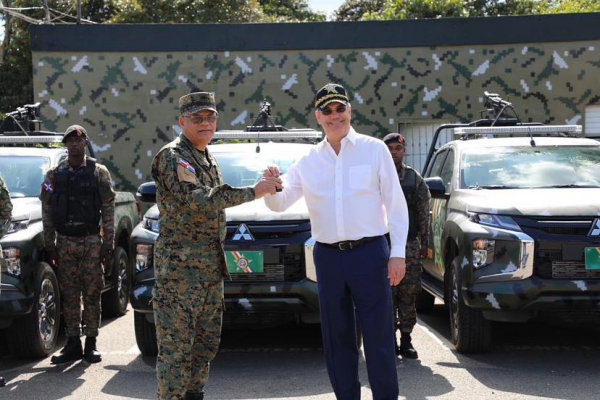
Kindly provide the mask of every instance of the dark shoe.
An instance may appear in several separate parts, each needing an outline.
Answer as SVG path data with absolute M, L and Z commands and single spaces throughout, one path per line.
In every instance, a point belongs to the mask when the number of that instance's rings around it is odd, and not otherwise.
M 401 355 L 403 358 L 414 359 L 418 359 L 418 353 L 414 348 L 412 344 L 412 340 L 410 334 L 404 333 L 401 336 L 401 343 L 399 348 L 399 352 L 397 354 Z
M 186 392 L 185 400 L 203 400 L 204 398 L 204 392 L 194 393 L 196 392 Z
M 0 377 L 0 387 L 4 387 L 6 383 L 4 378 L 2 377 Z
M 83 353 L 83 357 L 87 362 L 92 363 L 99 363 L 102 359 L 101 354 L 97 351 L 96 346 L 96 337 L 86 337 L 85 346 Z
M 82 347 L 80 338 L 77 336 L 69 336 L 68 340 L 66 345 L 62 351 L 60 356 L 53 356 L 51 359 L 51 364 L 60 364 L 68 362 L 77 361 L 82 359 L 83 355 Z

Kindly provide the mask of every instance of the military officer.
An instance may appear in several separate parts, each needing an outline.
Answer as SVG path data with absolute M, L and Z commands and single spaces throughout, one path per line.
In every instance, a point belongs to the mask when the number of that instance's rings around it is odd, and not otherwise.
M 13 207 L 10 198 L 9 191 L 0 175 L 0 240 L 8 230 L 10 226 L 11 220 L 11 215 Z M 3 377 L 0 377 L 0 387 L 5 386 L 5 381 Z M 0 260 L 3 256 L 1 245 L 0 248 Z
M 253 187 L 235 188 L 223 183 L 219 166 L 207 147 L 215 134 L 218 116 L 214 94 L 207 92 L 195 92 L 179 98 L 181 135 L 158 152 L 152 164 L 152 175 L 156 183 L 160 228 L 155 250 L 155 281 L 153 305 L 157 336 L 158 354 L 156 367 L 159 399 L 204 399 L 204 387 L 208 380 L 210 363 L 216 354 L 220 341 L 223 304 L 223 278 L 228 276 L 223 249 L 226 232 L 225 208 L 235 206 L 275 192 L 274 180 L 263 179 Z
M 409 214 L 409 228 L 406 252 L 406 275 L 402 281 L 392 289 L 394 306 L 395 329 L 399 329 L 401 336 L 400 346 L 396 343 L 396 354 L 406 358 L 416 359 L 419 355 L 412 343 L 411 333 L 416 323 L 416 299 L 421 287 L 422 262 L 419 260 L 426 257 L 427 252 L 429 228 L 429 209 L 430 195 L 428 187 L 419 173 L 411 167 L 403 163 L 403 158 L 406 150 L 405 139 L 400 133 L 390 133 L 383 138 L 389 149 L 395 164 L 403 191 L 407 202 Z
M 53 365 L 83 359 L 91 363 L 101 362 L 101 354 L 97 351 L 96 340 L 99 332 L 101 305 L 101 294 L 104 284 L 103 266 L 111 262 L 114 245 L 114 227 L 115 193 L 112 187 L 109 171 L 94 159 L 85 155 L 85 149 L 89 142 L 86 130 L 78 125 L 73 125 L 66 129 L 62 142 L 66 144 L 68 157 L 57 166 L 47 171 L 41 192 L 43 225 L 46 256 L 52 265 L 57 268 L 59 284 L 63 302 L 63 314 L 68 338 L 66 346 L 59 355 L 51 358 Z M 80 324 L 86 337 L 84 350 L 79 337 L 81 333 Z M 80 311 L 83 298 L 83 313 Z

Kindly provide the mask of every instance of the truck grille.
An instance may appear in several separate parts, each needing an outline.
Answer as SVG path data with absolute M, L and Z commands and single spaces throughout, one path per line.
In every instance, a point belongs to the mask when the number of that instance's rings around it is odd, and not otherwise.
M 587 236 L 596 217 L 584 217 L 518 217 L 514 218 L 524 232 L 535 239 L 535 251 L 534 272 L 536 276 L 547 279 L 600 279 L 600 271 L 590 271 L 585 269 L 584 251 L 585 247 L 593 247 L 600 246 L 600 239 Z

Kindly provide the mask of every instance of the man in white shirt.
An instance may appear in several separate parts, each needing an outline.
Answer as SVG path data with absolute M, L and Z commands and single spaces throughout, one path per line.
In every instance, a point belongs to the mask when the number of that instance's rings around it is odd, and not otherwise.
M 351 107 L 346 90 L 340 85 L 329 83 L 319 90 L 315 98 L 315 116 L 327 137 L 294 165 L 283 178 L 283 192 L 265 197 L 266 206 L 276 211 L 283 211 L 304 195 L 309 211 L 313 236 L 317 242 L 313 251 L 317 273 L 323 341 L 329 377 L 337 399 L 360 400 L 360 383 L 358 377 L 358 349 L 356 344 L 355 311 L 362 330 L 369 381 L 375 400 L 397 399 L 398 392 L 391 290 L 391 286 L 399 283 L 405 274 L 405 250 L 408 227 L 407 207 L 394 164 L 386 145 L 381 140 L 357 133 L 350 125 Z M 279 178 L 278 167 L 270 167 L 264 173 L 265 178 Z M 390 232 L 391 251 L 384 236 Z

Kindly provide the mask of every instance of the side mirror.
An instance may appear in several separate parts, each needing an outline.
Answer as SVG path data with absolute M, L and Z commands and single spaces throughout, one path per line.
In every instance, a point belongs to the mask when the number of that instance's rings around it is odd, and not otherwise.
M 446 191 L 445 185 L 441 177 L 437 177 L 424 178 L 425 183 L 428 185 L 430 193 L 432 198 L 448 198 Z
M 136 197 L 140 202 L 147 203 L 156 203 L 156 185 L 153 181 L 151 182 L 147 182 L 140 185 L 136 193 Z

